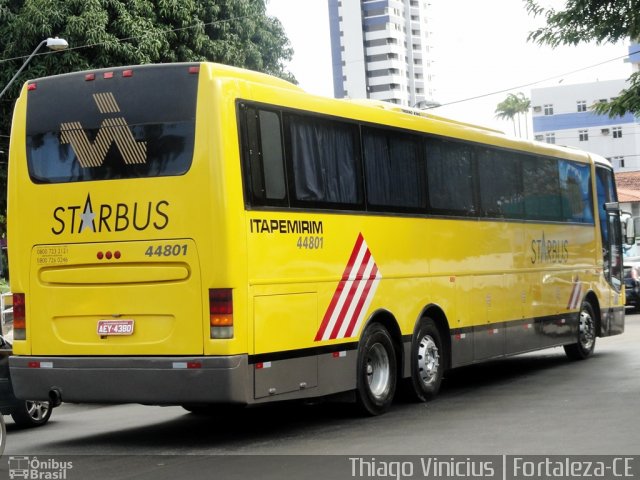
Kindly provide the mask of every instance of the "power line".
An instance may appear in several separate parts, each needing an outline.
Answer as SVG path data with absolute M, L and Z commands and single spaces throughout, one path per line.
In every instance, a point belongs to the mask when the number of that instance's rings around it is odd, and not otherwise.
M 482 98 L 523 88 L 528 87 L 551 80 L 562 77 L 600 66 L 611 62 L 629 57 L 640 53 L 640 50 L 634 52 L 607 60 L 602 62 L 565 73 L 555 75 L 550 77 L 525 84 L 504 89 L 463 99 L 440 104 L 436 106 L 425 108 L 428 109 L 432 109 L 465 102 Z
M 438 105 L 425 108 L 427 110 L 479 99 L 539 84 L 547 81 L 566 76 L 600 66 L 611 62 L 629 57 L 633 55 L 640 54 L 640 50 L 623 55 L 599 63 L 556 75 L 532 82 L 462 99 L 444 103 Z M 118 42 L 124 42 L 146 37 L 152 34 L 166 34 L 195 28 L 208 26 L 256 17 L 259 14 L 252 14 L 231 18 L 199 23 L 188 26 L 165 30 L 158 32 L 151 32 L 136 36 L 114 39 Z M 111 43 L 107 41 L 67 48 L 66 51 L 77 50 L 86 48 L 90 48 Z M 0 64 L 25 58 L 29 55 L 14 57 L 6 59 L 0 59 Z M 54 51 L 38 53 L 36 56 L 47 55 L 58 53 Z

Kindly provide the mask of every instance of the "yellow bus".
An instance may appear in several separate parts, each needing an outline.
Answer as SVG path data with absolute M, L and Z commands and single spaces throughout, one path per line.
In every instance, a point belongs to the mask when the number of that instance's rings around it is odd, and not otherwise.
M 8 223 L 11 284 L 14 295 L 14 351 L 10 371 L 18 396 L 37 400 L 182 405 L 191 411 L 205 411 L 217 403 L 247 405 L 349 393 L 368 415 L 386 412 L 401 385 L 423 402 L 436 394 L 447 369 L 544 348 L 562 346 L 572 359 L 590 356 L 597 337 L 622 333 L 624 326 L 620 223 L 612 169 L 606 160 L 575 150 L 509 138 L 501 133 L 386 104 L 321 98 L 267 75 L 210 63 L 121 67 L 37 79 L 26 83 L 14 111 L 9 164 Z

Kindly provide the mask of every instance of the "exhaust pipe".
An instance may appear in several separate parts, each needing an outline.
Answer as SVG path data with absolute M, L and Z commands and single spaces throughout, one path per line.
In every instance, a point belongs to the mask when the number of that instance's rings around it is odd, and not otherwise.
M 57 387 L 53 387 L 49 392 L 49 400 L 51 408 L 54 408 L 60 406 L 62 402 L 62 396 L 61 392 Z

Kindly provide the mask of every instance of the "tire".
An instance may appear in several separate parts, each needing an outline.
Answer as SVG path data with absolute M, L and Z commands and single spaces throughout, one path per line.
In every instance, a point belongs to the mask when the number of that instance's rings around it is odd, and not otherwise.
M 6 444 L 6 428 L 5 424 L 4 417 L 1 413 L 0 416 L 0 456 L 2 456 L 4 452 Z
M 411 373 L 409 393 L 414 400 L 425 402 L 434 398 L 439 391 L 444 374 L 446 353 L 440 332 L 433 321 L 427 317 L 421 321 L 413 337 L 411 352 Z
M 47 423 L 51 415 L 52 411 L 49 401 L 23 401 L 11 414 L 14 421 L 18 426 L 25 428 L 29 428 L 43 425 Z
M 578 340 L 575 344 L 564 345 L 565 354 L 571 359 L 576 360 L 583 360 L 590 356 L 594 350 L 596 341 L 597 321 L 593 308 L 588 301 L 584 301 L 581 306 L 580 315 L 578 336 Z
M 391 406 L 395 393 L 397 381 L 397 366 L 394 346 L 390 336 L 386 329 L 381 324 L 372 324 L 365 331 L 361 339 L 358 353 L 357 364 L 356 398 L 358 406 L 363 413 L 370 416 L 375 416 L 386 412 Z

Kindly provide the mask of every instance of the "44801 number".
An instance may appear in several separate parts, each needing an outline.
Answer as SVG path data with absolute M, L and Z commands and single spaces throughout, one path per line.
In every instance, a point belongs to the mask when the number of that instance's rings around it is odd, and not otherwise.
M 323 236 L 302 236 L 298 238 L 297 245 L 298 249 L 309 249 L 307 250 L 322 249 L 323 247 Z
M 154 246 L 150 246 L 145 250 L 145 255 L 149 257 L 161 257 L 178 256 L 182 256 L 187 254 L 187 244 L 167 244 L 165 245 Z

